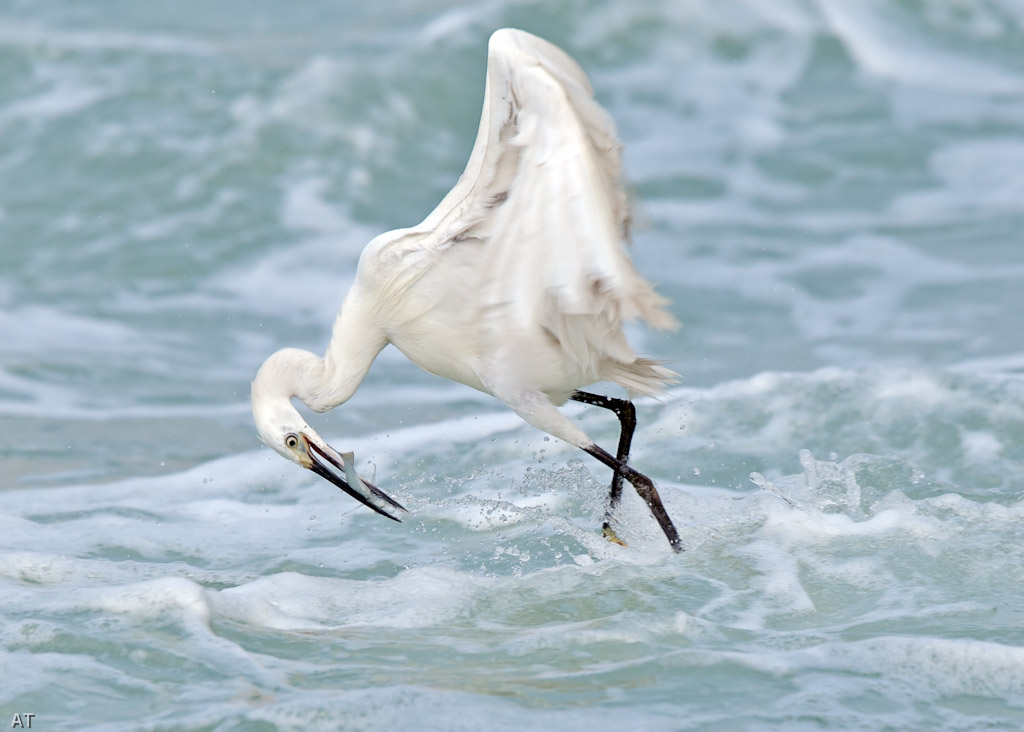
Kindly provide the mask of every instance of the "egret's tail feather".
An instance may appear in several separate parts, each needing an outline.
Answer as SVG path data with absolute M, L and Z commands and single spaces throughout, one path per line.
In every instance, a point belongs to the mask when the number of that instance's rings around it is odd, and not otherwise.
M 656 396 L 662 393 L 667 385 L 678 382 L 679 374 L 665 367 L 662 362 L 656 360 L 644 358 L 638 358 L 630 363 L 625 363 L 607 360 L 602 365 L 602 379 L 616 383 L 636 393 L 651 396 Z

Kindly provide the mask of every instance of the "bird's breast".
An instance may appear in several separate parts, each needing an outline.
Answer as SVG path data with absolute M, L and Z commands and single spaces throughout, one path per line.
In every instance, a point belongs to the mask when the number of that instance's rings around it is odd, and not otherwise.
M 594 381 L 593 375 L 584 373 L 540 324 L 512 317 L 500 308 L 481 306 L 481 290 L 486 285 L 482 270 L 484 252 L 480 245 L 467 242 L 452 245 L 409 280 L 410 284 L 386 304 L 387 335 L 390 342 L 419 367 L 435 375 L 462 383 L 488 394 L 494 393 L 489 384 L 516 382 L 515 386 L 544 392 L 561 402 L 572 390 Z
M 489 394 L 480 377 L 481 356 L 479 346 L 460 328 L 426 319 L 408 324 L 389 335 L 390 342 L 416 365 L 429 373 L 461 383 Z

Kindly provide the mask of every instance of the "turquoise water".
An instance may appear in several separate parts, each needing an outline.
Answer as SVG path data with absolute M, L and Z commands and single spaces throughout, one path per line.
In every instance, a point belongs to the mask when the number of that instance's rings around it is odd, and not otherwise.
M 537 729 L 752 730 L 1013 730 L 1024 727 L 1024 36 L 1024 7 L 1017 0 L 487 3 L 53 2 L 5 0 L 0 3 L 0 726 L 17 713 L 35 713 L 33 728 L 61 730 Z M 576 56 L 619 125 L 636 213 L 635 262 L 673 301 L 678 333 L 633 333 L 638 351 L 667 360 L 685 379 L 661 401 L 641 400 L 633 463 L 655 479 L 689 551 L 673 556 L 636 495 L 627 495 L 620 516 L 626 550 L 598 537 L 608 474 L 591 460 L 527 427 L 490 398 L 422 373 L 389 348 L 349 404 L 309 420 L 412 513 L 398 526 L 259 446 L 247 405 L 249 382 L 265 356 L 285 344 L 321 351 L 363 245 L 379 232 L 420 221 L 460 175 L 477 127 L 488 33 L 508 24 L 541 34 Z M 577 405 L 566 408 L 599 443 L 617 438 L 609 415 Z

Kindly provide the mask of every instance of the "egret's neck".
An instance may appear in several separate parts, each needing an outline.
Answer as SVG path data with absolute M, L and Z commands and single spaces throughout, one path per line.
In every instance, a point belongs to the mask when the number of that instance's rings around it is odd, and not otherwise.
M 263 364 L 253 384 L 253 401 L 289 401 L 296 396 L 313 410 L 322 412 L 342 404 L 350 398 L 365 376 L 375 358 L 388 342 L 381 328 L 350 295 L 335 320 L 331 340 L 323 358 L 304 350 L 290 348 L 277 351 Z
M 377 321 L 351 292 L 338 314 L 333 327 L 331 340 L 322 360 L 322 377 L 309 394 L 295 394 L 315 411 L 326 411 L 348 400 L 363 380 L 376 357 L 388 342 L 383 330 Z

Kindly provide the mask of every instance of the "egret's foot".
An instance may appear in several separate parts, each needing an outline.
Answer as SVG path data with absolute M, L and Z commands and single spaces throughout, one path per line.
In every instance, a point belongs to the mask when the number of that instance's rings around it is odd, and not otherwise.
M 610 525 L 605 525 L 602 529 L 602 536 L 610 542 L 624 547 L 628 547 L 628 544 L 618 536 L 614 529 Z

